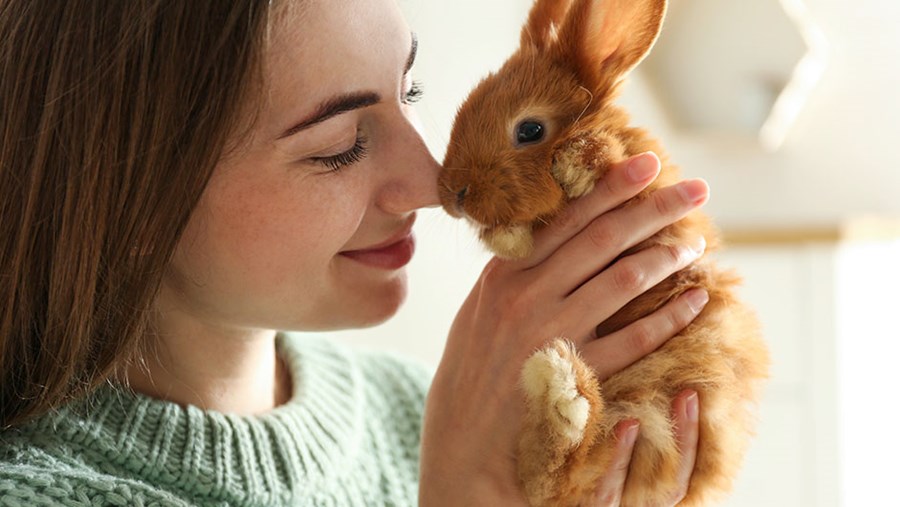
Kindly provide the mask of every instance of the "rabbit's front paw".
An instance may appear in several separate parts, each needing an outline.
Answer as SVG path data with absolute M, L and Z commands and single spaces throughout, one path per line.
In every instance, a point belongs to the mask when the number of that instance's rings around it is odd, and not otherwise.
M 558 338 L 549 346 L 533 354 L 525 363 L 522 373 L 522 378 L 530 410 L 537 411 L 555 433 L 557 438 L 570 447 L 576 446 L 583 440 L 585 428 L 590 414 L 590 402 L 577 390 L 578 378 L 573 361 L 575 357 L 575 351 L 569 343 Z
M 604 175 L 612 164 L 624 158 L 624 149 L 620 142 L 613 137 L 602 133 L 586 132 L 575 136 L 561 144 L 554 154 L 552 166 L 552 172 L 555 179 L 560 185 L 570 199 L 574 199 L 590 192 L 598 179 Z

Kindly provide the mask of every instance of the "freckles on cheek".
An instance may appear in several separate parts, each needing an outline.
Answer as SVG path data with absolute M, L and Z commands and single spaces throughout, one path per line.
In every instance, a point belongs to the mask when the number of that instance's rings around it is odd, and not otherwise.
M 231 192 L 222 192 L 221 197 L 213 211 L 215 226 L 211 228 L 218 255 L 227 268 L 240 273 L 251 274 L 257 278 L 268 278 L 267 272 L 285 269 L 284 256 L 291 247 L 292 236 L 296 234 L 297 210 L 290 200 L 286 200 L 283 192 L 270 192 L 247 183 L 244 187 Z
M 311 192 L 313 185 L 308 180 L 301 182 L 276 182 L 270 185 L 247 183 L 236 186 L 231 192 L 222 192 L 219 202 L 216 229 L 218 247 L 231 268 L 252 276 L 261 283 L 276 283 L 284 279 L 299 276 L 307 279 L 328 265 L 345 240 L 342 236 L 353 233 L 342 230 L 347 228 L 346 219 L 339 219 L 346 197 L 325 192 Z

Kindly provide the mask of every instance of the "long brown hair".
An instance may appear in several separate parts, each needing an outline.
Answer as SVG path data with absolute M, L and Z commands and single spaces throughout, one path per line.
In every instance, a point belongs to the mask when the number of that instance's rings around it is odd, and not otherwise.
M 215 166 L 245 122 L 248 100 L 261 85 L 262 52 L 272 17 L 269 2 L 258 0 L 160 0 L 35 2 L 31 0 L 0 0 L 0 429 L 18 425 L 111 379 L 138 351 L 150 328 L 151 307 L 172 252 Z

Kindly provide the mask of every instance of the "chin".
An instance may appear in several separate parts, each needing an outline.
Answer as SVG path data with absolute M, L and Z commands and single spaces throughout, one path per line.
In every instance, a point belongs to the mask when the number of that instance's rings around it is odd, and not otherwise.
M 408 288 L 405 270 L 400 275 L 386 283 L 381 284 L 368 290 L 362 290 L 358 294 L 364 298 L 356 297 L 354 303 L 347 308 L 355 311 L 350 318 L 354 323 L 353 327 L 364 328 L 373 327 L 383 323 L 395 315 L 406 300 Z

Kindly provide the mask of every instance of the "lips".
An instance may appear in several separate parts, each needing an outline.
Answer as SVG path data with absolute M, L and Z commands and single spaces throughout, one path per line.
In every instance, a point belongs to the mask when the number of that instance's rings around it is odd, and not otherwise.
M 408 264 L 414 254 L 415 246 L 415 238 L 412 232 L 414 216 L 403 229 L 385 241 L 368 248 L 340 252 L 339 255 L 371 267 L 388 270 L 397 270 Z

